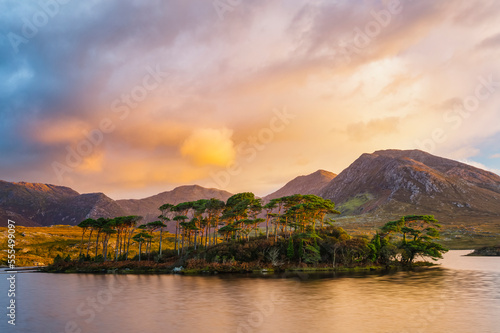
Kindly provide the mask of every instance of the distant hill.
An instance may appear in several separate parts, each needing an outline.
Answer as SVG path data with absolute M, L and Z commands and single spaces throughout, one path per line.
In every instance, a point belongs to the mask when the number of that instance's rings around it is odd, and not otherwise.
M 138 215 L 144 217 L 143 222 L 150 222 L 156 220 L 160 214 L 159 207 L 165 203 L 176 204 L 183 202 L 214 198 L 225 201 L 234 194 L 232 194 L 226 191 L 210 188 L 212 189 L 205 188 L 197 185 L 192 185 L 188 186 L 181 186 L 176 188 L 171 191 L 164 192 L 144 199 L 139 199 L 117 200 L 116 203 L 125 211 L 127 215 Z
M 17 213 L 11 211 L 7 211 L 1 208 L 0 209 L 0 227 L 7 227 L 8 225 L 8 220 L 13 220 L 15 223 L 15 225 L 23 226 L 36 227 L 40 227 L 41 225 L 28 219 Z
M 389 218 L 407 214 L 416 214 L 420 213 L 433 214 L 440 220 L 445 221 L 464 217 L 483 218 L 491 217 L 500 218 L 500 176 L 490 172 L 456 161 L 439 157 L 417 150 L 386 150 L 362 155 L 328 184 L 321 192 L 321 196 L 335 202 L 338 209 L 345 215 L 355 215 L 369 213 Z
M 8 217 L 20 225 L 29 226 L 44 226 L 58 224 L 66 224 L 73 225 L 77 224 L 86 218 L 111 217 L 122 215 L 124 211 L 113 200 L 101 193 L 81 194 L 67 187 L 36 183 L 28 183 L 24 182 L 14 183 L 0 181 L 0 215 Z M 3 217 L 0 226 L 5 226 L 7 221 Z
M 312 194 L 317 195 L 321 194 L 323 190 L 337 175 L 329 171 L 319 170 L 311 174 L 304 176 L 299 176 L 289 182 L 284 186 L 275 192 L 268 195 L 263 198 L 266 203 L 272 199 L 273 199 L 296 194 Z

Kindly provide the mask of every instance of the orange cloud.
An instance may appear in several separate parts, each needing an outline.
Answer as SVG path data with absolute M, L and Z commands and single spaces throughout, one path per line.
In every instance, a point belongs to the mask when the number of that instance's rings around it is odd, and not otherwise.
M 77 171 L 85 174 L 88 173 L 97 173 L 103 171 L 104 158 L 105 156 L 103 152 L 97 152 L 83 159 L 82 163 L 78 166 Z
M 192 133 L 181 146 L 180 151 L 182 155 L 191 159 L 198 166 L 210 165 L 221 166 L 225 166 L 234 161 L 236 154 L 234 144 L 231 138 L 233 133 L 232 131 L 225 128 L 221 129 L 216 129 L 206 128 L 194 130 Z
M 54 144 L 74 142 L 75 141 L 84 138 L 84 133 L 88 128 L 87 123 L 80 120 L 58 120 L 54 121 L 38 123 L 33 130 L 33 134 L 38 141 L 45 144 Z

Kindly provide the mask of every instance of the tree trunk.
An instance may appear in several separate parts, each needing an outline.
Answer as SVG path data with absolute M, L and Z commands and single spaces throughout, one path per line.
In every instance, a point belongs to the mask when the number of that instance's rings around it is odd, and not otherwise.
M 266 220 L 266 239 L 270 238 L 269 237 L 269 217 L 267 217 Z
M 161 227 L 160 232 L 160 239 L 159 252 L 160 257 L 162 254 L 162 234 L 163 230 Z
M 105 263 L 107 260 L 107 250 L 108 236 L 105 236 L 103 244 L 103 259 Z
M 183 230 L 182 235 L 182 242 L 181 247 L 182 245 L 182 249 L 181 253 L 183 254 L 184 252 L 184 240 L 185 236 L 184 233 L 185 233 Z
M 127 243 L 126 252 L 125 259 L 128 260 L 128 256 L 129 252 L 130 242 L 133 234 L 133 230 L 132 230 L 129 235 Z
M 83 249 L 83 240 L 85 232 L 84 230 L 82 233 L 80 248 L 79 257 L 79 258 L 81 257 Z M 89 243 L 90 245 L 90 240 Z
M 116 262 L 118 258 L 119 247 L 120 241 L 120 233 L 117 233 L 117 237 L 115 245 L 115 257 L 114 261 Z
M 88 246 L 87 247 L 87 251 L 86 256 L 88 256 L 90 247 L 92 232 L 93 234 L 93 230 L 90 231 Z
M 207 241 L 205 245 L 206 248 L 210 246 L 211 246 L 212 241 L 211 232 L 211 227 L 209 224 L 208 226 L 206 239 Z
M 175 233 L 175 238 L 174 251 L 177 251 L 179 255 L 178 246 L 178 222 L 176 222 Z
M 95 257 L 97 257 L 98 253 L 99 244 L 100 232 L 101 231 L 98 231 L 96 240 L 96 244 Z

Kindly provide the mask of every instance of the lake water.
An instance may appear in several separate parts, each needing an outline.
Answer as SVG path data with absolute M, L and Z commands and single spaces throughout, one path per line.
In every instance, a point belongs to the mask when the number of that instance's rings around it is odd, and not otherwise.
M 462 257 L 470 251 L 451 251 L 446 254 L 441 267 L 411 272 L 400 272 L 389 274 L 353 275 L 343 276 L 328 274 L 313 278 L 307 275 L 285 278 L 266 277 L 262 278 L 223 276 L 194 277 L 173 275 L 100 275 L 18 273 L 16 284 L 16 327 L 7 324 L 8 286 L 5 271 L 0 274 L 0 298 L 2 311 L 0 332 L 46 333 L 73 332 L 299 332 L 436 332 L 471 333 L 500 332 L 500 257 Z

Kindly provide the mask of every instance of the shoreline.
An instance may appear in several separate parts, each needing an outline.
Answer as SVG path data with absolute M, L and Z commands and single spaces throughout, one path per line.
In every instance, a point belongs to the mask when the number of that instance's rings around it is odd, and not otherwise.
M 103 267 L 99 265 L 72 265 L 68 263 L 62 267 L 58 267 L 50 266 L 42 267 L 36 271 L 38 272 L 64 274 L 144 274 L 172 274 L 194 276 L 233 275 L 246 275 L 251 274 L 264 276 L 268 276 L 282 274 L 306 274 L 329 273 L 370 273 L 391 272 L 420 269 L 425 268 L 439 267 L 439 264 L 428 262 L 417 262 L 411 267 L 405 267 L 398 265 L 380 266 L 382 265 L 364 265 L 348 267 L 344 266 L 330 267 L 307 267 L 291 266 L 284 268 L 257 267 L 241 268 L 241 266 L 229 266 L 222 269 L 212 269 L 207 267 L 201 268 L 191 268 L 175 267 L 158 264 L 144 265 L 134 267 L 129 263 L 118 265 L 107 265 Z

